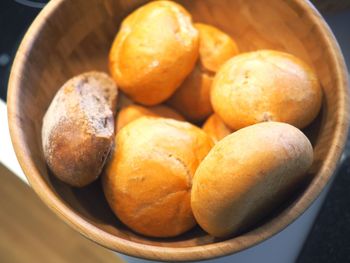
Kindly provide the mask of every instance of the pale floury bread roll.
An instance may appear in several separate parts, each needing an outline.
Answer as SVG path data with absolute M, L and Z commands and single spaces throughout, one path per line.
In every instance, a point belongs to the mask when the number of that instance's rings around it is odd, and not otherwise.
M 76 79 L 86 80 L 84 81 L 88 82 L 89 86 L 93 86 L 94 88 L 98 89 L 102 92 L 101 93 L 108 103 L 109 106 L 114 115 L 115 114 L 117 109 L 118 91 L 118 89 L 115 82 L 114 81 L 110 76 L 105 73 L 97 71 L 88 71 L 90 72 L 83 73 L 77 76 Z
M 211 96 L 211 100 L 214 110 L 230 128 L 237 130 L 244 127 L 257 123 L 267 121 L 277 121 L 289 123 L 299 128 L 303 128 L 309 124 L 317 115 L 321 107 L 322 91 L 315 72 L 305 63 L 293 55 L 281 52 L 268 50 L 262 50 L 238 55 L 226 62 L 220 69 L 213 82 Z
M 196 23 L 195 26 L 199 33 L 200 44 L 199 45 L 199 58 L 195 67 L 191 73 L 180 86 L 169 100 L 170 105 L 191 121 L 199 121 L 204 119 L 210 115 L 213 111 L 210 100 L 210 91 L 213 78 L 222 64 L 235 55 L 238 54 L 238 48 L 234 40 L 228 35 L 217 28 L 206 24 Z
M 206 120 L 202 127 L 203 130 L 210 136 L 211 136 L 215 143 L 216 142 L 217 142 L 233 132 L 221 119 L 218 115 L 214 113 Z
M 43 151 L 47 164 L 56 176 L 61 180 L 72 186 L 81 187 L 86 185 L 97 179 L 103 167 L 112 146 L 114 131 L 114 119 L 112 109 L 114 112 L 117 92 L 114 82 L 106 74 L 99 72 L 89 72 L 77 76 L 67 81 L 58 91 L 52 101 L 43 119 L 42 132 L 42 139 Z
M 116 123 L 116 132 L 117 132 L 126 125 L 131 122 L 141 117 L 147 116 L 150 117 L 158 117 L 169 118 L 181 121 L 185 121 L 185 120 L 182 116 L 172 109 L 171 108 L 164 105 L 159 105 L 147 107 L 134 104 L 132 104 L 125 107 L 120 110 L 117 116 Z
M 193 215 L 190 204 L 190 193 L 192 185 L 192 178 L 199 164 L 209 151 L 213 145 L 211 138 L 199 128 L 189 123 L 170 119 L 143 117 L 130 123 L 117 133 L 114 151 L 107 165 L 103 179 L 103 189 L 109 205 L 120 220 L 136 232 L 153 237 L 169 237 L 178 235 L 190 229 L 196 224 Z
M 126 17 L 123 22 L 110 50 L 109 59 L 109 66 L 111 74 L 116 81 L 122 91 L 126 93 L 132 100 L 141 104 L 148 105 L 153 105 L 158 104 L 170 97 L 172 94 L 185 78 L 193 69 L 199 53 L 198 47 L 199 41 L 198 33 L 192 24 L 191 17 L 189 13 L 180 5 L 170 1 L 154 1 L 139 8 Z
M 284 201 L 287 196 L 304 177 L 313 160 L 313 149 L 308 139 L 300 130 L 288 124 L 275 122 L 267 122 L 250 126 L 237 131 L 226 137 L 217 143 L 198 167 L 194 177 L 191 198 L 191 204 L 195 218 L 201 227 L 211 235 L 221 237 L 236 233 L 251 226 L 268 214 L 271 210 Z

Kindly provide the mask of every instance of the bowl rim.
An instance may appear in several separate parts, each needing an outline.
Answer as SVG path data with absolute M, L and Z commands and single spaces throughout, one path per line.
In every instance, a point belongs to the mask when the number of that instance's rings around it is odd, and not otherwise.
M 91 240 L 109 249 L 131 256 L 153 260 L 172 261 L 192 261 L 209 259 L 229 255 L 254 246 L 280 232 L 300 216 L 308 208 L 321 192 L 331 177 L 340 159 L 346 141 L 349 124 L 348 77 L 344 59 L 334 35 L 320 14 L 310 2 L 301 0 L 294 0 L 294 4 L 303 10 L 320 32 L 324 42 L 327 46 L 330 53 L 332 65 L 335 70 L 340 94 L 339 109 L 332 144 L 317 177 L 311 183 L 300 198 L 293 203 L 290 208 L 283 211 L 277 217 L 263 225 L 241 236 L 215 243 L 190 247 L 163 247 L 138 243 L 115 236 L 100 229 L 79 216 L 76 212 L 61 201 L 57 194 L 52 191 L 42 178 L 34 163 L 29 156 L 25 141 L 24 132 L 20 127 L 21 118 L 19 108 L 20 102 L 19 97 L 22 72 L 25 71 L 26 57 L 34 46 L 37 37 L 49 18 L 66 0 L 57 0 L 49 2 L 36 18 L 27 31 L 16 54 L 10 75 L 7 98 L 8 112 L 8 119 L 11 138 L 18 161 L 31 186 L 47 206 L 72 227 Z

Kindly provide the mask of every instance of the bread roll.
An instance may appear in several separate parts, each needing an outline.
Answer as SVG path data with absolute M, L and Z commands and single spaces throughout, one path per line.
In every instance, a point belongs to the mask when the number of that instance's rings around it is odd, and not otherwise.
M 213 82 L 211 96 L 211 100 L 214 110 L 230 128 L 236 130 L 257 123 L 267 121 L 277 121 L 289 123 L 299 128 L 303 128 L 309 124 L 317 115 L 321 107 L 322 93 L 321 88 L 314 71 L 305 63 L 293 55 L 277 51 L 267 50 L 246 53 L 236 56 L 225 63 L 220 69 Z
M 69 80 L 59 89 L 51 103 L 43 119 L 42 132 L 42 138 L 43 152 L 48 165 L 55 175 L 61 180 L 72 186 L 81 187 L 86 185 L 97 179 L 102 169 L 113 142 L 114 126 L 114 121 L 113 114 L 110 107 L 115 107 L 112 100 L 105 100 L 106 90 L 108 94 L 117 94 L 109 88 L 113 87 L 106 74 L 94 72 L 79 75 Z
M 216 144 L 199 166 L 194 177 L 191 198 L 191 204 L 195 218 L 201 227 L 210 234 L 217 237 L 223 237 L 245 229 L 264 217 L 272 209 L 285 200 L 286 197 L 304 177 L 313 160 L 313 149 L 307 137 L 298 129 L 288 124 L 275 122 L 266 122 L 244 128 L 226 137 Z
M 202 127 L 203 130 L 212 138 L 214 142 L 218 142 L 219 141 L 228 135 L 232 133 L 232 131 L 220 118 L 217 114 L 212 114 L 205 122 Z
M 199 45 L 199 59 L 194 69 L 181 85 L 176 91 L 169 101 L 170 105 L 178 111 L 188 119 L 194 121 L 199 121 L 209 116 L 213 112 L 210 100 L 210 90 L 213 78 L 220 66 L 230 58 L 238 53 L 238 49 L 236 44 L 231 37 L 215 27 L 205 24 L 197 23 L 195 26 L 199 33 L 200 44 Z
M 122 109 L 121 110 L 118 114 L 116 122 L 116 132 L 117 132 L 123 127 L 129 123 L 139 118 L 144 116 L 153 117 L 158 117 L 169 118 L 181 121 L 185 121 L 185 120 L 182 116 L 172 109 L 166 106 L 162 105 L 153 106 L 149 107 L 145 107 L 138 105 L 133 104 L 126 107 Z
M 118 132 L 115 141 L 116 146 L 112 156 L 107 165 L 103 179 L 103 189 L 107 200 L 111 208 L 121 221 L 135 231 L 141 234 L 154 237 L 169 237 L 178 235 L 192 228 L 195 224 L 190 205 L 190 194 L 193 176 L 199 164 L 211 148 L 213 144 L 209 136 L 199 128 L 188 123 L 169 119 L 142 117 L 130 123 Z
M 80 80 L 90 83 L 88 85 L 96 89 L 97 89 L 101 90 L 102 94 L 107 101 L 112 112 L 113 112 L 114 115 L 116 112 L 117 107 L 118 91 L 116 84 L 113 79 L 106 74 L 106 73 L 96 71 L 92 71 L 84 73 L 83 73 L 77 76 L 76 83 L 80 82 Z M 74 80 L 71 81 L 74 82 Z
M 198 46 L 199 39 L 197 30 L 193 27 L 190 14 L 180 5 L 170 1 L 154 1 L 139 8 L 128 16 L 123 22 L 110 50 L 109 61 L 110 72 L 122 90 L 134 101 L 146 105 L 154 105 L 160 103 L 170 97 L 171 95 L 192 70 L 199 53 Z

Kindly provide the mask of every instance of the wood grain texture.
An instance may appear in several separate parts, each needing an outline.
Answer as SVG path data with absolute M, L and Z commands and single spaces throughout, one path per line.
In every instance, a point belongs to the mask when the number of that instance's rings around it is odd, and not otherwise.
M 322 18 L 310 4 L 301 0 L 270 0 L 266 1 L 244 0 L 214 0 L 180 1 L 193 15 L 194 21 L 212 24 L 231 35 L 237 41 L 240 51 L 247 51 L 268 48 L 290 52 L 306 61 L 315 68 L 325 93 L 322 111 L 315 122 L 305 130 L 313 143 L 315 158 L 310 174 L 310 180 L 287 202 L 267 218 L 251 229 L 238 236 L 223 240 L 213 238 L 197 228 L 177 238 L 167 239 L 151 239 L 135 234 L 120 223 L 113 215 L 104 199 L 99 181 L 84 189 L 73 189 L 56 180 L 48 170 L 42 154 L 40 134 L 42 117 L 57 89 L 69 78 L 86 70 L 107 70 L 107 56 L 111 42 L 118 29 L 120 22 L 127 14 L 146 1 L 112 0 L 56 0 L 49 3 L 31 26 L 20 46 L 11 73 L 8 95 L 9 121 L 12 140 L 19 161 L 34 190 L 52 210 L 82 234 L 108 248 L 134 256 L 165 261 L 183 261 L 207 259 L 230 254 L 245 249 L 266 239 L 280 231 L 298 217 L 315 199 L 328 181 L 334 171 L 342 152 L 348 129 L 348 102 L 346 69 L 341 52 L 332 34 Z
M 29 187 L 3 166 L 0 163 L 0 262 L 7 262 L 25 263 L 44 262 L 60 263 L 73 262 L 95 263 L 97 262 L 116 263 L 124 262 L 116 255 L 82 237 L 63 222 L 45 206 Z

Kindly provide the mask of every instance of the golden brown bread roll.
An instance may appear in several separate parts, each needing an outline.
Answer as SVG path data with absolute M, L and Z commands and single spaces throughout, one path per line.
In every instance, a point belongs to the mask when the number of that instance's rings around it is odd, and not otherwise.
M 213 81 L 211 96 L 211 100 L 214 110 L 230 128 L 236 130 L 257 123 L 267 121 L 277 121 L 289 123 L 299 128 L 303 128 L 309 124 L 317 115 L 321 107 L 322 93 L 321 88 L 314 71 L 305 63 L 293 55 L 277 51 L 267 50 L 246 53 L 236 56 L 225 63 L 220 69 Z
M 114 121 L 113 114 L 110 108 L 114 103 L 113 99 L 109 100 L 105 98 L 106 94 L 117 94 L 111 90 L 113 81 L 105 78 L 109 78 L 105 73 L 89 72 L 77 76 L 69 80 L 59 89 L 51 103 L 43 119 L 42 132 L 42 142 L 44 155 L 48 165 L 55 175 L 61 180 L 73 186 L 80 187 L 87 185 L 96 179 L 100 174 L 112 144 L 114 131 Z
M 217 72 L 223 63 L 233 56 L 237 55 L 239 51 L 237 45 L 233 39 L 228 35 L 219 29 L 213 26 L 206 24 L 200 23 L 196 23 L 195 26 L 199 33 L 200 42 L 199 47 L 200 56 L 199 58 L 202 70 L 212 72 Z
M 130 123 L 118 132 L 115 141 L 116 147 L 107 165 L 103 178 L 103 189 L 107 200 L 111 208 L 121 221 L 136 232 L 153 237 L 168 237 L 180 234 L 192 228 L 195 224 L 190 205 L 190 195 L 192 178 L 199 164 L 211 148 L 213 143 L 209 136 L 199 128 L 188 123 L 169 119 L 142 117 Z
M 171 108 L 164 105 L 160 105 L 148 107 L 144 107 L 139 105 L 133 104 L 126 107 L 122 108 L 120 112 L 118 114 L 116 122 L 116 132 L 117 132 L 126 125 L 131 122 L 141 117 L 147 116 L 150 117 L 158 117 L 169 118 L 181 121 L 185 121 L 185 120 L 182 116 L 172 109 Z
M 195 218 L 201 227 L 211 235 L 219 237 L 227 236 L 245 228 L 258 221 L 285 198 L 304 177 L 313 160 L 313 150 L 311 144 L 307 138 L 300 130 L 286 123 L 268 122 L 250 126 L 237 131 L 218 142 L 200 164 L 194 176 L 191 198 L 191 204 Z
M 197 23 L 195 26 L 199 33 L 200 44 L 199 45 L 199 60 L 194 69 L 172 96 L 169 101 L 170 105 L 178 111 L 188 119 L 194 121 L 199 121 L 209 116 L 213 112 L 210 100 L 210 90 L 213 78 L 220 66 L 230 58 L 238 53 L 238 49 L 236 44 L 231 37 L 215 27 L 205 24 Z
M 190 14 L 180 5 L 170 1 L 154 1 L 139 8 L 128 16 L 122 23 L 121 27 L 113 43 L 109 57 L 109 66 L 111 74 L 122 90 L 134 101 L 146 105 L 154 105 L 160 103 L 170 97 L 171 95 L 192 70 L 199 53 L 198 46 L 198 31 L 193 27 Z
M 214 113 L 206 120 L 202 127 L 203 130 L 210 136 L 211 136 L 215 143 L 219 141 L 228 135 L 232 133 L 232 130 L 222 121 L 218 115 Z

